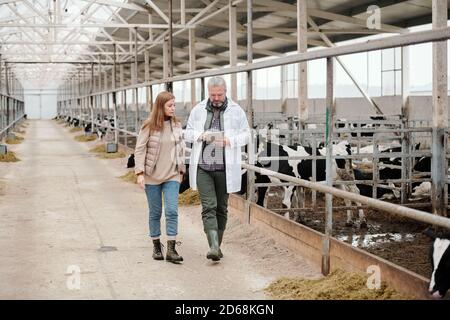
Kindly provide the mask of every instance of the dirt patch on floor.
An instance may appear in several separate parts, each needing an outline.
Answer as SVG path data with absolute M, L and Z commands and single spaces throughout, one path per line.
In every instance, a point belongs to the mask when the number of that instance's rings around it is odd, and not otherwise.
M 342 241 L 369 252 L 394 263 L 427 278 L 431 277 L 431 264 L 427 255 L 433 241 L 422 233 L 429 225 L 380 211 L 366 208 L 364 212 L 367 219 L 367 228 L 360 228 L 357 223 L 350 227 L 346 226 L 347 215 L 346 210 L 333 210 L 333 236 Z M 289 218 L 320 232 L 324 233 L 325 216 L 323 212 L 313 211 L 306 212 L 289 212 Z M 267 207 L 271 209 L 282 209 L 281 198 L 282 188 L 273 187 L 268 194 Z M 317 207 L 324 207 L 324 197 L 317 193 Z M 344 200 L 335 198 L 332 206 L 344 206 Z M 306 193 L 306 207 L 311 207 L 310 195 Z M 354 209 L 352 218 L 357 219 L 357 213 Z M 277 211 L 281 215 L 287 216 L 286 211 Z M 420 209 L 429 212 L 431 208 Z M 395 200 L 389 202 L 400 203 Z
M 6 184 L 4 182 L 0 181 L 0 196 L 6 195 L 5 194 L 5 188 Z
M 292 278 L 284 278 L 276 280 L 266 288 L 266 292 L 274 299 L 293 300 L 388 300 L 392 299 L 397 300 L 413 299 L 413 298 L 397 292 L 389 287 L 384 283 L 381 283 L 378 289 L 377 288 L 369 289 L 367 276 L 355 273 L 349 273 L 342 270 L 336 270 L 327 276 L 316 280 Z
M 122 158 L 126 157 L 126 153 L 122 151 L 118 150 L 120 151 L 112 153 L 107 153 L 106 150 L 106 145 L 104 144 L 99 144 L 90 149 L 89 151 L 97 154 L 97 157 L 105 159 L 113 159 Z
M 137 183 L 137 177 L 134 172 L 135 171 L 128 171 L 127 173 L 119 177 L 121 179 L 127 182 L 135 184 Z
M 11 151 L 9 151 L 5 154 L 0 154 L 0 162 L 16 162 L 21 160 L 19 159 L 18 159 L 15 153 Z
M 17 135 L 16 134 L 13 138 L 9 138 L 11 137 L 5 139 L 5 142 L 8 144 L 19 144 L 23 142 L 24 138 Z
M 78 135 L 74 137 L 75 140 L 81 142 L 87 142 L 96 140 L 97 137 L 94 135 L 86 135 L 82 134 L 84 135 Z

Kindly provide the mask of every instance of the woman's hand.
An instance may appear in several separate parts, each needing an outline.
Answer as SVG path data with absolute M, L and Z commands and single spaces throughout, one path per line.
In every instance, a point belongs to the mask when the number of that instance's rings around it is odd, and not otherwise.
M 145 188 L 145 178 L 143 174 L 139 174 L 137 177 L 137 184 L 138 184 L 140 188 L 144 190 Z

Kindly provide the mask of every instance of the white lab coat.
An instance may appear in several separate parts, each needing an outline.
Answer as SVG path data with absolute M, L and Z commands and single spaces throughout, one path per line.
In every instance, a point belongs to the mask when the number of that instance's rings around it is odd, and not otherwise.
M 227 189 L 228 193 L 238 192 L 241 188 L 241 147 L 249 143 L 250 135 L 250 130 L 245 112 L 237 103 L 228 98 L 228 104 L 223 115 L 224 122 L 223 127 L 225 137 L 229 139 L 230 145 L 225 147 L 225 165 Z M 186 142 L 192 142 L 192 149 L 190 157 L 189 170 L 189 178 L 190 186 L 193 190 L 197 190 L 197 169 L 202 149 L 202 141 L 197 141 L 200 136 L 204 131 L 204 127 L 207 116 L 207 112 L 206 108 L 207 102 L 207 98 L 195 106 L 191 112 L 187 124 L 184 137 Z

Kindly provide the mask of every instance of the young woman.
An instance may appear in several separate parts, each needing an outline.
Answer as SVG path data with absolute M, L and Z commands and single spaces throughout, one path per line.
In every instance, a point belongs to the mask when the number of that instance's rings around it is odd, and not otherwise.
M 153 241 L 153 259 L 158 260 L 164 260 L 160 242 L 161 230 L 162 198 L 164 198 L 164 205 L 166 221 L 167 249 L 166 261 L 179 262 L 184 260 L 177 252 L 175 248 L 178 229 L 178 202 L 179 188 L 185 169 L 184 159 L 185 151 L 185 143 L 182 136 L 182 129 L 181 124 L 174 115 L 175 111 L 175 98 L 170 92 L 164 91 L 158 94 L 149 118 L 145 121 L 139 133 L 135 149 L 135 171 L 139 186 L 145 190 L 149 208 L 149 222 L 150 236 Z

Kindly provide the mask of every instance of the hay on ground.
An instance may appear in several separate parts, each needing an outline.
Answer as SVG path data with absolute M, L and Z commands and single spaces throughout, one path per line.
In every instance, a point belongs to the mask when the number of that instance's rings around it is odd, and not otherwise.
M 367 276 L 355 273 L 349 273 L 338 269 L 331 273 L 327 276 L 317 280 L 282 278 L 273 282 L 265 289 L 274 299 L 293 300 L 392 300 L 414 299 L 413 297 L 409 297 L 390 288 L 383 281 L 378 289 L 369 289 L 367 285 Z
M 105 159 L 113 159 L 122 158 L 126 157 L 126 155 L 123 151 L 119 151 L 115 153 L 105 153 L 107 152 L 102 153 L 98 153 L 97 156 L 97 157 Z
M 73 127 L 75 128 L 71 128 L 70 131 L 72 133 L 82 131 L 82 128 L 80 127 Z
M 22 131 L 22 128 L 18 128 L 18 129 L 14 131 L 14 133 L 21 134 L 22 134 L 22 135 L 26 133 L 23 129 Z
M 85 142 L 92 141 L 96 140 L 97 137 L 94 135 L 78 135 L 74 137 L 75 140 L 81 142 Z
M 122 158 L 126 157 L 126 155 L 123 151 L 119 151 L 115 153 L 107 153 L 106 150 L 106 145 L 104 144 L 98 144 L 89 150 L 90 152 L 97 153 L 97 157 L 105 159 L 113 159 Z
M 15 136 L 14 138 L 8 138 L 4 141 L 8 144 L 18 144 L 23 143 L 21 142 L 25 139 L 24 138 L 16 135 Z
M 16 162 L 21 160 L 17 158 L 14 152 L 10 151 L 9 151 L 5 154 L 0 154 L 0 162 Z
M 95 146 L 89 150 L 90 152 L 99 153 L 104 153 L 106 152 L 106 148 L 105 144 L 100 144 Z
M 137 177 L 134 172 L 135 171 L 129 171 L 124 175 L 120 176 L 119 178 L 127 182 L 128 182 L 136 184 L 137 182 Z
M 181 194 L 179 196 L 179 201 L 178 201 L 180 206 L 185 206 L 198 205 L 200 204 L 200 200 L 198 192 L 193 190 L 189 188 L 189 189 L 185 191 Z

